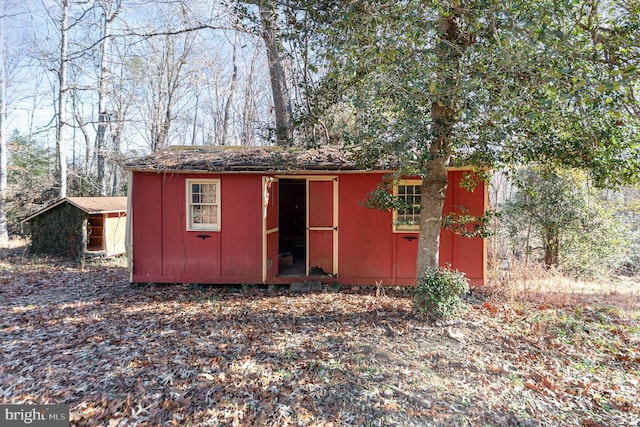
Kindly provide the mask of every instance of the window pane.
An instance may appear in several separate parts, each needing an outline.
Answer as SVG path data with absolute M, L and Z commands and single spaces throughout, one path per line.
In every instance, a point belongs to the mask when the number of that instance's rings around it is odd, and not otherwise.
M 203 205 L 201 206 L 192 206 L 192 224 L 217 224 L 217 205 Z
M 401 226 L 400 230 L 411 231 L 416 231 L 419 224 L 421 205 L 421 185 L 419 184 L 400 184 L 396 186 L 397 208 L 395 212 L 395 219 L 396 225 Z
M 219 229 L 219 210 L 218 199 L 219 181 L 215 180 L 202 180 L 195 182 L 189 182 L 187 187 L 189 194 L 187 195 L 189 215 L 187 223 L 188 228 L 194 230 L 215 230 Z
M 200 224 L 203 222 L 202 215 L 202 207 L 200 206 L 192 206 L 192 223 L 195 224 Z
M 210 184 L 202 184 L 202 194 L 201 203 L 215 203 L 216 199 L 216 185 L 212 183 Z
M 203 206 L 203 214 L 204 222 L 210 224 L 216 224 L 217 222 L 217 209 L 215 205 L 209 205 L 207 206 Z

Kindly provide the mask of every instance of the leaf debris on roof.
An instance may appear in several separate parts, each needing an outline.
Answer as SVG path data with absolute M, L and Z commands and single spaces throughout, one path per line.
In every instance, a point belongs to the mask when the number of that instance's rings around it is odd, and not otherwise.
M 130 170 L 155 171 L 193 171 L 214 172 L 237 171 L 283 171 L 360 170 L 356 162 L 354 152 L 338 147 L 326 147 L 310 149 L 297 147 L 251 146 L 222 146 L 190 147 L 178 146 L 165 149 L 157 153 L 129 161 L 126 165 L 126 169 Z M 380 170 L 389 169 L 389 164 L 384 165 L 380 162 Z

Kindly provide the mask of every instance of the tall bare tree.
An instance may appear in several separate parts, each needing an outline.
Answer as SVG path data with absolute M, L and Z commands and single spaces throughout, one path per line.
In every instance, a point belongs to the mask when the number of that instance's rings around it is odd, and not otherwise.
M 68 144 L 66 130 L 67 124 L 67 101 L 69 88 L 67 82 L 67 72 L 69 61 L 69 46 L 68 42 L 69 24 L 70 0 L 61 0 L 60 6 L 61 10 L 61 14 L 59 24 L 60 36 L 59 59 L 59 66 L 57 70 L 58 85 L 57 98 L 56 143 L 56 147 L 58 162 L 58 175 L 59 187 L 58 194 L 59 198 L 64 198 L 67 194 L 67 148 Z
M 111 35 L 111 25 L 118 15 L 121 9 L 122 3 L 120 0 L 97 1 L 98 6 L 102 11 L 102 39 L 100 51 L 100 65 L 98 79 L 98 123 L 96 137 L 97 172 L 98 190 L 100 196 L 107 196 L 107 188 L 105 170 L 105 138 L 109 116 L 106 105 L 106 99 L 108 94 L 109 56 L 109 50 Z
M 256 123 L 259 117 L 258 106 L 257 107 L 259 94 L 258 91 L 259 85 L 255 83 L 259 81 L 257 74 L 258 62 L 259 55 L 258 50 L 255 50 L 250 62 L 247 67 L 247 75 L 244 87 L 244 94 L 242 103 L 241 126 L 239 138 L 243 145 L 254 145 L 257 138 L 256 134 L 257 128 Z
M 120 191 L 120 184 L 121 180 L 123 155 L 122 154 L 122 138 L 125 131 L 125 124 L 127 123 L 128 111 L 132 103 L 132 97 L 129 91 L 131 86 L 125 76 L 125 71 L 124 67 L 120 67 L 119 75 L 114 80 L 111 100 L 112 104 L 112 116 L 109 122 L 110 127 L 111 147 L 109 158 L 111 161 L 111 196 L 117 196 Z
M 272 91 L 275 120 L 276 145 L 288 145 L 291 141 L 290 121 L 291 113 L 291 109 L 290 96 L 285 68 L 286 59 L 282 47 L 280 39 L 280 29 L 277 10 L 275 4 L 270 0 L 266 0 L 258 4 L 262 28 L 262 35 L 265 44 L 269 70 Z
M 142 71 L 146 76 L 144 83 L 146 87 L 146 107 L 149 123 L 149 144 L 153 153 L 165 147 L 169 143 L 170 131 L 171 126 L 176 117 L 176 107 L 184 89 L 181 83 L 193 41 L 193 34 L 186 34 L 178 37 L 169 35 L 163 36 L 160 44 L 150 39 L 147 45 L 150 54 L 147 66 Z
M 233 45 L 232 62 L 232 74 L 227 98 L 225 102 L 222 129 L 222 139 L 221 141 L 222 145 L 227 145 L 227 142 L 229 130 L 229 124 L 231 113 L 231 109 L 237 84 L 238 76 L 237 54 L 238 44 L 238 34 L 236 33 Z
M 5 128 L 6 108 L 6 68 L 5 61 L 4 36 L 5 4 L 4 1 L 0 3 L 0 243 L 4 243 L 8 241 L 7 213 L 6 214 L 7 191 L 7 145 Z

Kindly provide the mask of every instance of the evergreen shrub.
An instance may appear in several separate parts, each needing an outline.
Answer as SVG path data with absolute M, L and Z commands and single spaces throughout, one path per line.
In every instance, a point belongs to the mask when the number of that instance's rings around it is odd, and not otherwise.
M 462 310 L 465 306 L 461 298 L 469 289 L 468 279 L 461 272 L 444 267 L 441 267 L 437 269 L 428 271 L 419 278 L 415 291 L 414 304 L 414 308 L 421 314 L 426 316 L 432 320 L 449 320 L 459 318 Z

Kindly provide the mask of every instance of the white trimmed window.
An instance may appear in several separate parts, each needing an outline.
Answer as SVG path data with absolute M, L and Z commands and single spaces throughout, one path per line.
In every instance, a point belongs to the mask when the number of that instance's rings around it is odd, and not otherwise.
M 403 180 L 394 186 L 394 195 L 398 203 L 398 208 L 393 211 L 393 230 L 396 232 L 418 232 L 421 206 L 421 180 Z
M 220 180 L 214 179 L 186 179 L 187 191 L 187 230 L 195 230 L 220 231 Z

